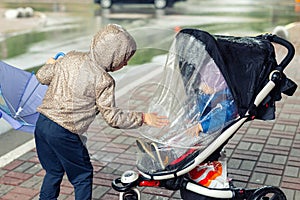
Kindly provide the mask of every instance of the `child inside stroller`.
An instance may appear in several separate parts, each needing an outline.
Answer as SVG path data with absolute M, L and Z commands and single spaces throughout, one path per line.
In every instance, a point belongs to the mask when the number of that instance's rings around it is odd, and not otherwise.
M 162 187 L 172 190 L 181 190 L 182 199 L 273 199 L 282 200 L 286 199 L 284 194 L 278 187 L 268 186 L 256 189 L 236 188 L 227 180 L 226 162 L 222 149 L 241 126 L 247 121 L 255 119 L 269 120 L 275 118 L 275 101 L 281 100 L 281 93 L 292 96 L 298 86 L 285 76 L 283 71 L 292 59 L 294 55 L 294 48 L 289 42 L 274 35 L 267 34 L 254 37 L 240 37 L 216 35 L 211 35 L 207 32 L 195 29 L 183 29 L 176 36 L 170 49 L 164 72 L 164 77 L 153 96 L 149 110 L 167 115 L 171 123 L 168 127 L 161 129 L 148 129 L 142 132 L 143 139 L 137 140 L 138 151 L 137 167 L 139 172 L 127 171 L 121 177 L 114 180 L 112 184 L 113 188 L 120 192 L 120 199 L 140 199 L 140 193 L 137 187 Z M 275 54 L 272 42 L 278 43 L 288 49 L 288 53 L 279 65 L 275 58 Z

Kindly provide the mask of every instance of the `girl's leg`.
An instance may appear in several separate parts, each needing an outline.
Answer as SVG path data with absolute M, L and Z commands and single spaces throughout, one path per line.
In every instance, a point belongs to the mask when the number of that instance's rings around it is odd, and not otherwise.
M 55 153 L 50 145 L 47 141 L 47 135 L 49 130 L 48 125 L 49 123 L 46 117 L 40 116 L 37 123 L 37 127 L 35 133 L 35 140 L 37 153 L 41 164 L 43 168 L 46 172 L 41 188 L 40 195 L 40 200 L 52 200 L 56 199 L 59 195 L 60 189 L 60 184 L 62 180 L 64 174 L 64 170 L 60 162 Z
M 78 135 L 71 132 L 67 130 L 56 124 L 55 123 L 52 129 L 56 129 L 57 134 L 49 139 L 49 142 L 53 148 L 65 171 L 69 180 L 74 187 L 75 191 L 75 200 L 88 200 L 92 199 L 92 189 L 93 169 L 88 152 L 86 148 Z
M 51 149 L 51 151 L 55 153 L 55 157 L 59 160 L 59 165 L 56 165 L 55 168 L 62 169 L 66 172 L 68 178 L 74 187 L 75 189 L 75 196 L 76 200 L 90 200 L 92 197 L 92 187 L 93 169 L 88 152 L 86 148 L 81 141 L 79 135 L 72 133 L 42 115 L 41 118 L 45 118 L 48 123 L 45 127 L 46 134 L 42 136 L 44 136 L 47 143 Z M 42 158 L 42 160 L 47 160 L 43 162 L 47 162 L 48 158 Z M 38 132 L 38 126 L 36 132 Z

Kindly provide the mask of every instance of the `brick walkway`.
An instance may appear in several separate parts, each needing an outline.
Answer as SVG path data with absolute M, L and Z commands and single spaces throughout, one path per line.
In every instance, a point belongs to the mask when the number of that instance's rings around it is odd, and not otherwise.
M 300 92 L 298 88 L 295 95 L 291 97 L 283 96 L 283 100 L 277 103 L 277 118 L 273 121 L 254 121 L 245 123 L 227 145 L 228 165 L 229 178 L 233 178 L 235 186 L 250 187 L 259 187 L 265 185 L 279 186 L 285 192 L 288 200 L 300 200 L 300 128 L 299 124 L 300 118 Z M 129 169 L 135 169 L 135 139 L 138 135 L 137 131 L 123 131 L 110 128 L 98 117 L 88 131 L 88 135 L 89 139 L 87 144 L 92 156 L 94 171 L 94 180 L 93 199 L 118 200 L 118 195 L 111 187 L 111 181 L 115 178 L 119 177 L 123 172 Z M 0 169 L 0 200 L 37 200 L 39 191 L 44 173 L 38 161 L 36 154 L 35 149 L 32 150 Z M 142 188 L 142 199 L 180 199 L 179 193 L 158 188 Z M 296 55 L 286 72 L 288 76 L 298 83 L 300 83 L 300 69 L 299 44 L 297 40 L 293 40 L 293 34 L 291 34 L 291 41 L 295 44 L 296 50 Z M 59 199 L 64 199 L 69 200 L 74 199 L 73 189 L 70 183 L 65 178 L 61 187 L 61 194 Z M 120 98 L 117 105 L 128 105 L 128 99 Z M 136 104 L 137 108 L 142 109 L 141 105 L 145 103 L 145 99 L 140 99 L 141 104 Z M 291 29 L 290 31 L 295 31 L 298 26 Z M 279 49 L 278 56 L 283 52 Z

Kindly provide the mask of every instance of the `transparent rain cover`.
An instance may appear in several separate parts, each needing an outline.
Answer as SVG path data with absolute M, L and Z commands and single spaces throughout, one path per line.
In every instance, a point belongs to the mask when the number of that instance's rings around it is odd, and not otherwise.
M 190 35 L 183 33 L 178 33 L 171 46 L 165 66 L 162 81 L 158 84 L 155 92 L 150 101 L 148 112 L 155 112 L 161 115 L 167 116 L 170 121 L 169 126 L 162 129 L 147 127 L 141 131 L 142 139 L 142 145 L 138 145 L 138 156 L 137 167 L 142 171 L 148 173 L 169 169 L 174 169 L 174 166 L 180 166 L 178 163 L 184 162 L 187 156 L 204 149 L 217 137 L 222 133 L 222 129 L 231 122 L 238 117 L 238 111 L 232 95 L 222 74 L 212 58 L 206 50 L 206 44 Z

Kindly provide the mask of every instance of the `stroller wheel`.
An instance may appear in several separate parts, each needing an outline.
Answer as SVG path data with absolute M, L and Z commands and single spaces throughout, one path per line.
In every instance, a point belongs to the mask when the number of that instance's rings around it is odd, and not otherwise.
M 286 200 L 286 196 L 285 195 L 279 188 L 271 186 L 265 186 L 267 187 L 263 187 L 256 190 L 255 191 L 250 197 L 248 200 Z
M 136 190 L 130 190 L 128 191 L 123 193 L 123 198 L 121 199 L 126 200 L 138 200 L 140 199 L 139 195 Z

